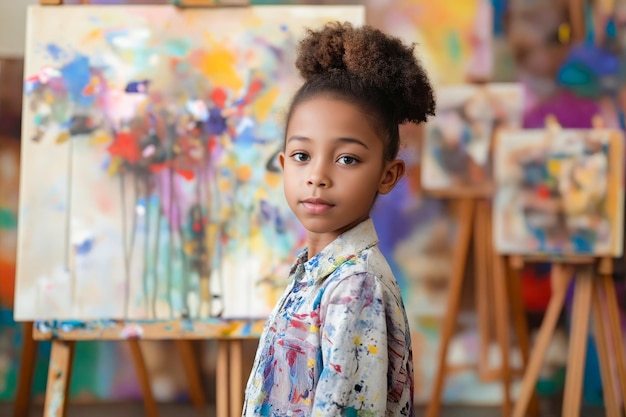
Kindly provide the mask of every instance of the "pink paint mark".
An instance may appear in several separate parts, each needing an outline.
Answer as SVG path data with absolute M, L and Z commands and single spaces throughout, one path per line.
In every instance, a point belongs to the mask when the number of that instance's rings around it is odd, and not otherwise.
M 290 326 L 301 330 L 307 330 L 308 326 L 303 322 L 299 320 L 291 320 L 290 322 Z
M 342 372 L 341 367 L 339 364 L 330 364 L 330 365 L 336 372 L 340 373 Z

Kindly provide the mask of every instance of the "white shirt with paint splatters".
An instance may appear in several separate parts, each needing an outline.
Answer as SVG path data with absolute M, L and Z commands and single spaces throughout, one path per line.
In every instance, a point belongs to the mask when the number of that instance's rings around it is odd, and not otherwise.
M 298 257 L 290 273 L 291 282 L 266 323 L 246 390 L 243 416 L 296 417 L 369 416 L 413 416 L 413 369 L 410 334 L 399 287 L 384 257 L 377 246 L 378 239 L 372 220 L 368 219 L 343 234 L 310 260 L 305 249 Z

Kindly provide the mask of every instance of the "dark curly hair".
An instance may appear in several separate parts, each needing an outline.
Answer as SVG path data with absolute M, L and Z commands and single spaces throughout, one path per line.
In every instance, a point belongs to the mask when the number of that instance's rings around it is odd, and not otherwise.
M 307 36 L 300 42 L 296 65 L 305 82 L 293 97 L 287 116 L 287 125 L 291 118 L 291 114 L 298 104 L 315 96 L 326 95 L 349 101 L 359 105 L 364 112 L 369 115 L 374 125 L 386 140 L 385 145 L 385 160 L 392 160 L 396 158 L 400 144 L 399 125 L 406 122 L 424 123 L 429 115 L 435 115 L 435 102 L 432 89 L 427 74 L 413 53 L 414 45 L 405 46 L 400 39 L 388 35 L 368 25 L 356 27 L 349 23 L 332 22 L 317 30 L 307 29 Z

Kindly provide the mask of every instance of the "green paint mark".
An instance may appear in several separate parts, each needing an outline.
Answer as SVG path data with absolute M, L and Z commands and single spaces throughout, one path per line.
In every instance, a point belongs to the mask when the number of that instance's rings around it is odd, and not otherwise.
M 353 407 L 349 407 L 345 409 L 345 411 L 344 415 L 347 417 L 358 417 L 359 414 L 357 410 Z
M 446 43 L 448 51 L 452 61 L 457 62 L 461 61 L 461 41 L 457 33 L 451 31 L 448 35 L 446 39 Z
M 8 209 L 4 208 L 0 208 L 0 230 L 5 229 L 13 229 L 17 228 L 17 217 L 13 212 Z

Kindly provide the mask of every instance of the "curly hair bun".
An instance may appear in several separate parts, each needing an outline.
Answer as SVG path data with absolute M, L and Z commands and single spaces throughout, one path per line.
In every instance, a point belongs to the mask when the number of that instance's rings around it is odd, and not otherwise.
M 307 36 L 300 42 L 296 66 L 303 78 L 308 81 L 312 78 L 339 71 L 346 72 L 372 87 L 385 93 L 390 103 L 394 105 L 398 123 L 411 122 L 425 122 L 428 115 L 434 115 L 435 105 L 432 88 L 425 71 L 414 54 L 414 45 L 407 46 L 398 38 L 390 36 L 369 25 L 354 27 L 351 23 L 330 22 L 318 30 L 307 29 Z

